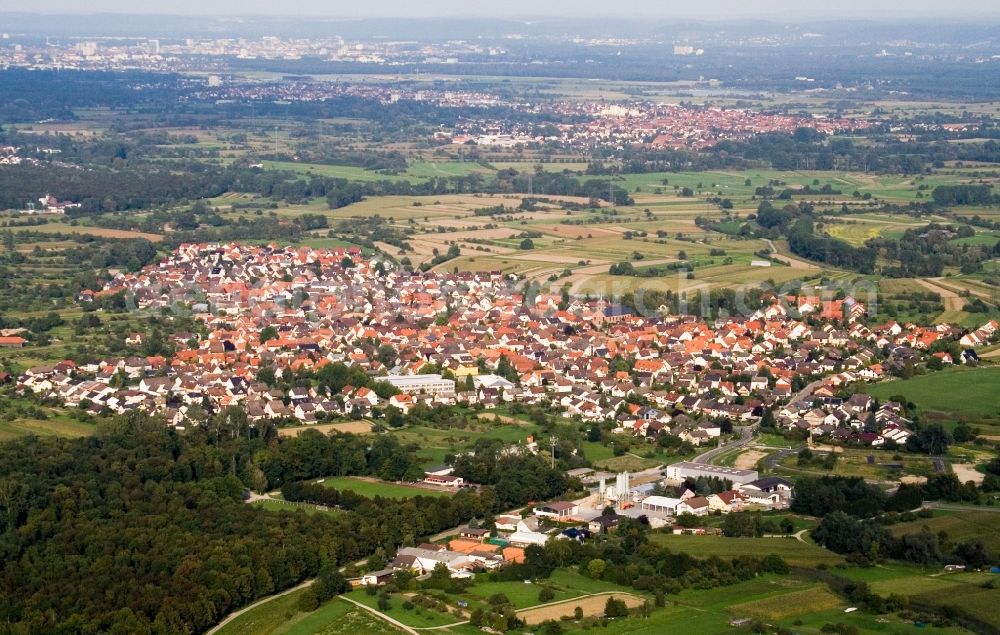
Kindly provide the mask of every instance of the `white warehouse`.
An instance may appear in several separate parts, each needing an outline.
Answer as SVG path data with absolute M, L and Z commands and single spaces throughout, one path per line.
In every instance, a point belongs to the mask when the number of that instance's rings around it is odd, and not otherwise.
M 688 478 L 695 479 L 699 477 L 714 477 L 731 481 L 735 487 L 757 480 L 759 476 L 757 470 L 744 470 L 721 466 L 694 463 L 685 461 L 676 463 L 668 466 L 665 473 L 666 478 L 675 481 L 682 481 Z

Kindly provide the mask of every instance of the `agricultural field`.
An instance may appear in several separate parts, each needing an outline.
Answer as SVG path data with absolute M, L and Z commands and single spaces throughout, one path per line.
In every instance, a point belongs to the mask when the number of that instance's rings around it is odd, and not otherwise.
M 654 610 L 650 617 L 608 622 L 608 626 L 592 625 L 585 630 L 568 623 L 565 632 L 575 635 L 590 633 L 597 635 L 658 635 L 662 633 L 680 633 L 696 635 L 717 635 L 734 631 L 729 620 L 767 614 L 774 617 L 765 621 L 798 633 L 819 634 L 826 623 L 845 623 L 857 627 L 862 633 L 881 633 L 955 635 L 969 632 L 958 628 L 942 629 L 929 626 L 919 627 L 894 615 L 877 616 L 858 611 L 848 614 L 843 612 L 848 605 L 814 582 L 793 577 L 764 576 L 760 578 L 730 586 L 706 590 L 686 590 L 675 596 L 669 596 L 667 607 Z
M 370 434 L 372 431 L 373 423 L 370 421 L 352 421 L 336 423 L 308 425 L 278 428 L 278 436 L 283 437 L 295 437 L 307 430 L 316 430 L 323 434 L 330 434 L 334 432 L 354 434 Z
M 976 618 L 996 626 L 1000 624 L 996 609 L 997 603 L 1000 599 L 1000 590 L 992 587 L 996 574 L 982 572 L 972 572 L 942 573 L 941 569 L 926 569 L 910 565 L 886 564 L 874 568 L 838 570 L 837 574 L 854 580 L 867 582 L 873 591 L 885 595 L 894 593 L 908 597 L 912 603 L 928 605 L 954 605 Z M 905 533 L 921 530 L 918 526 L 921 522 L 930 522 L 929 531 L 941 531 L 945 524 L 933 524 L 945 515 L 930 520 L 924 519 L 891 527 L 893 533 Z M 967 533 L 966 538 L 979 536 Z M 957 525 L 946 525 L 954 530 Z M 951 540 L 957 539 L 948 532 Z M 991 540 L 995 543 L 995 534 Z
M 909 522 L 892 525 L 889 530 L 896 535 L 921 531 L 925 528 L 934 533 L 945 532 L 949 541 L 956 543 L 971 539 L 981 539 L 992 553 L 1000 553 L 1000 513 L 992 510 L 977 510 L 973 508 L 959 511 L 947 509 L 935 510 L 933 518 L 922 518 Z
M 603 615 L 607 601 L 611 598 L 622 601 L 630 609 L 638 608 L 649 600 L 629 593 L 609 593 L 562 601 L 556 603 L 518 611 L 518 617 L 529 626 L 550 620 L 559 620 L 565 617 L 573 616 L 577 608 L 581 608 L 583 617 L 597 617 Z
M 12 227 L 11 231 L 15 234 L 26 232 L 33 232 L 92 235 L 103 238 L 126 239 L 144 239 L 154 242 L 160 242 L 164 235 L 151 233 L 116 229 L 92 226 L 80 223 L 74 224 L 58 221 L 44 224 Z
M 820 564 L 828 566 L 843 562 L 842 557 L 812 543 L 798 540 L 794 538 L 733 538 L 718 536 L 710 536 L 659 534 L 654 534 L 649 537 L 652 542 L 668 547 L 675 552 L 685 552 L 697 557 L 707 557 L 734 558 L 742 555 L 753 554 L 760 556 L 773 554 L 781 557 L 792 566 L 814 567 Z
M 270 600 L 259 605 L 236 618 L 217 631 L 215 635 L 355 635 L 362 633 L 376 635 L 394 635 L 402 632 L 387 622 L 343 600 L 332 599 L 313 612 L 301 612 L 297 606 L 304 592 L 300 590 Z
M 845 614 L 846 604 L 821 584 L 791 576 L 767 576 L 730 586 L 704 590 L 685 590 L 675 596 L 669 596 L 667 607 L 654 610 L 650 617 L 611 621 L 605 626 L 588 622 L 585 629 L 574 621 L 563 622 L 565 632 L 607 634 L 681 632 L 698 635 L 728 632 L 730 619 L 749 617 L 783 625 L 802 633 L 818 633 L 825 623 L 844 623 L 856 626 L 863 632 L 958 634 L 967 632 L 957 628 L 918 627 L 893 615 L 877 616 L 860 612 Z M 401 606 L 408 594 L 392 594 L 387 615 L 417 629 L 432 628 L 443 633 L 471 633 L 477 631 L 463 623 L 463 614 L 495 593 L 503 593 L 528 617 L 539 611 L 537 596 L 543 585 L 556 591 L 555 605 L 547 605 L 547 619 L 563 612 L 569 616 L 578 604 L 588 613 L 601 614 L 607 595 L 591 595 L 625 591 L 612 584 L 586 578 L 572 571 L 558 568 L 549 579 L 531 584 L 521 582 L 475 583 L 462 597 L 470 604 L 456 616 L 458 596 L 448 596 L 449 613 L 427 609 L 405 609 Z M 333 600 L 313 613 L 303 613 L 296 609 L 301 590 L 262 604 L 237 618 L 218 631 L 219 635 L 246 633 L 251 635 L 276 633 L 336 635 L 349 632 L 396 633 L 391 625 L 340 600 Z M 884 584 L 920 599 L 925 583 L 912 581 L 927 579 L 928 571 L 894 565 L 886 568 L 864 569 L 853 568 L 837 569 L 837 575 L 865 581 L 875 586 Z M 985 601 L 973 575 L 960 574 L 929 583 L 941 590 L 957 590 L 962 585 L 969 585 L 972 596 Z M 375 609 L 377 597 L 355 590 L 346 596 Z M 647 599 L 628 592 L 636 606 Z M 595 605 L 592 612 L 585 607 L 588 603 Z
M 959 421 L 982 426 L 984 434 L 994 434 L 1000 424 L 1000 409 L 996 397 L 996 390 L 1000 382 L 1000 368 L 983 367 L 974 369 L 966 368 L 957 368 L 915 377 L 905 380 L 893 380 L 868 386 L 866 392 L 883 401 L 887 401 L 891 396 L 899 395 L 916 404 L 918 411 L 924 420 L 938 421 L 949 427 Z
M 457 245 L 460 255 L 437 266 L 437 270 L 496 271 L 519 275 L 557 289 L 569 284 L 571 293 L 614 296 L 645 288 L 676 292 L 795 281 L 817 282 L 821 277 L 840 279 L 849 274 L 790 256 L 781 239 L 775 242 L 780 260 L 767 267 L 750 265 L 768 245 L 764 240 L 745 240 L 697 227 L 696 216 L 725 222 L 734 234 L 744 222 L 740 216 L 756 212 L 755 188 L 778 182 L 774 187 L 830 187 L 841 195 L 807 196 L 821 203 L 850 205 L 850 216 L 825 223 L 824 230 L 856 246 L 875 236 L 898 237 L 908 228 L 921 226 L 932 220 L 947 222 L 948 218 L 918 219 L 906 216 L 865 213 L 869 201 L 860 204 L 854 192 L 897 202 L 910 202 L 937 184 L 963 182 L 967 177 L 959 171 L 909 178 L 844 173 L 752 170 L 747 171 L 627 174 L 615 181 L 635 197 L 636 205 L 595 211 L 559 210 L 540 203 L 540 211 L 526 212 L 516 209 L 526 194 L 448 194 L 433 196 L 375 196 L 337 210 L 328 210 L 323 199 L 304 205 L 278 205 L 278 216 L 318 213 L 327 217 L 333 227 L 337 219 L 380 216 L 408 232 L 409 250 L 382 243 L 376 246 L 395 258 L 406 257 L 417 266 Z M 531 162 L 489 165 L 466 161 L 414 160 L 404 173 L 388 174 L 352 167 L 286 162 L 272 165 L 297 171 L 364 181 L 391 179 L 417 182 L 438 176 L 481 174 L 488 180 L 496 167 L 532 168 Z M 607 275 L 611 264 L 627 260 L 637 267 L 680 261 L 680 254 L 695 270 L 653 278 Z M 512 209 L 509 217 L 474 217 L 473 210 L 499 205 Z M 734 207 L 730 216 L 704 199 L 711 196 L 730 198 Z M 307 242 L 318 245 L 344 240 L 344 236 L 327 238 L 323 229 Z M 533 232 L 534 249 L 523 251 L 517 248 L 524 232 Z M 545 170 L 585 167 L 580 164 L 541 164 Z M 587 204 L 588 200 L 545 195 L 547 199 Z M 693 197 L 678 196 L 681 188 L 692 188 Z M 595 177 L 579 174 L 580 181 Z M 710 255 L 711 249 L 725 255 Z

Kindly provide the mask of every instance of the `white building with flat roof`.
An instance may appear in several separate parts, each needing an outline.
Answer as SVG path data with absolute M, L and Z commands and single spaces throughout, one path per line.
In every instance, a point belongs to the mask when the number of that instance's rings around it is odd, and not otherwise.
M 668 466 L 665 473 L 666 478 L 675 481 L 682 481 L 689 478 L 694 479 L 701 477 L 712 477 L 729 480 L 736 486 L 742 485 L 758 479 L 758 472 L 754 470 L 743 470 L 729 467 L 695 463 L 683 461 Z
M 649 511 L 676 515 L 677 508 L 683 501 L 678 498 L 672 498 L 661 496 L 649 496 L 641 501 L 640 508 L 644 511 Z
M 445 379 L 440 374 L 421 374 L 419 375 L 390 375 L 383 379 L 403 393 L 412 394 L 445 395 L 455 395 L 455 380 Z

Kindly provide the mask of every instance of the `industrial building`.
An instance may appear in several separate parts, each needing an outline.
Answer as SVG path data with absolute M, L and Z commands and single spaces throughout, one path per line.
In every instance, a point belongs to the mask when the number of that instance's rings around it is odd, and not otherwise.
M 675 481 L 682 481 L 686 479 L 695 479 L 699 477 L 711 478 L 712 477 L 729 480 L 736 486 L 742 485 L 757 480 L 759 476 L 757 470 L 745 470 L 728 467 L 694 463 L 685 461 L 676 463 L 668 466 L 665 473 L 666 478 Z

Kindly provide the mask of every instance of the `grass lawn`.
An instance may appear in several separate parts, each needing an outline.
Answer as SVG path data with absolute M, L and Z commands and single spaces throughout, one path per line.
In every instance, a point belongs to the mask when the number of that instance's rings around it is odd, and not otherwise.
M 935 372 L 905 380 L 897 380 L 879 383 L 868 387 L 867 392 L 883 401 L 895 395 L 902 395 L 917 405 L 921 415 L 926 419 L 940 420 L 943 424 L 961 420 L 988 425 L 1000 425 L 1000 405 L 996 397 L 997 387 L 1000 383 L 1000 368 L 983 368 L 958 368 Z
M 620 456 L 607 459 L 594 461 L 595 467 L 605 470 L 616 472 L 638 472 L 643 470 L 661 465 L 662 461 L 656 459 L 645 458 L 629 454 Z
M 93 434 L 95 425 L 80 422 L 65 416 L 56 416 L 48 419 L 30 419 L 30 418 L 10 420 L 5 419 L 0 422 L 0 441 L 5 441 L 29 435 L 46 436 L 78 437 Z
M 672 551 L 689 553 L 693 556 L 702 558 L 716 556 L 723 558 L 732 558 L 751 554 L 757 556 L 776 554 L 793 566 L 814 567 L 819 564 L 833 565 L 844 561 L 840 556 L 811 543 L 802 542 L 793 538 L 731 538 L 720 536 L 706 536 L 659 534 L 651 534 L 650 540 L 660 545 L 669 547 Z
M 425 460 L 425 467 L 444 463 L 445 456 L 471 448 L 479 438 L 499 439 L 510 444 L 524 442 L 529 435 L 537 434 L 537 425 L 513 425 L 505 423 L 485 422 L 471 423 L 467 428 L 440 429 L 422 426 L 412 426 L 390 431 L 403 444 L 414 444 L 418 446 L 417 455 Z
M 379 496 L 384 498 L 403 499 L 418 496 L 450 496 L 452 492 L 439 490 L 435 490 L 395 483 L 357 479 L 348 477 L 329 477 L 324 480 L 323 484 L 327 487 L 343 490 L 349 490 L 366 497 L 372 498 Z
M 333 509 L 323 509 L 316 506 L 302 503 L 296 503 L 277 500 L 258 500 L 249 504 L 259 508 L 274 512 L 295 513 L 301 511 L 309 515 L 319 513 L 335 515 L 343 512 Z
M 906 475 L 930 477 L 934 472 L 933 462 L 928 457 L 919 455 L 901 454 L 899 459 L 892 458 L 897 454 L 887 450 L 846 448 L 836 453 L 837 461 L 832 470 L 827 470 L 820 463 L 799 466 L 797 455 L 790 455 L 781 460 L 781 465 L 795 470 L 800 473 L 851 477 L 858 476 L 869 479 L 892 481 Z M 868 457 L 873 457 L 874 462 L 869 464 Z M 900 464 L 900 468 L 892 467 Z
M 593 461 L 603 461 L 614 457 L 614 451 L 612 447 L 604 445 L 598 442 L 584 441 L 581 448 L 585 457 Z

